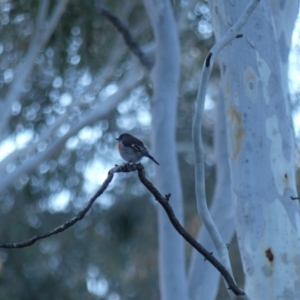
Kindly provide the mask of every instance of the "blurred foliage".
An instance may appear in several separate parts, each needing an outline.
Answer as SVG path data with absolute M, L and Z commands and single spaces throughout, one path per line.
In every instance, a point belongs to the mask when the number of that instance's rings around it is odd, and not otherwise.
M 73 227 L 62 233 L 37 243 L 28 248 L 13 250 L 0 250 L 0 299 L 106 299 L 110 300 L 127 299 L 159 299 L 157 263 L 157 242 L 156 203 L 139 183 L 136 174 L 119 174 L 103 197 L 96 202 L 86 217 Z M 95 8 L 93 1 L 70 0 L 57 28 L 45 48 L 36 60 L 34 69 L 27 81 L 21 100 L 14 104 L 10 121 L 3 140 L 16 144 L 21 138 L 29 140 L 28 144 L 39 142 L 58 118 L 63 115 L 76 98 L 81 99 L 80 106 L 69 113 L 67 121 L 49 137 L 54 140 L 67 132 L 72 121 L 79 119 L 81 115 L 99 105 L 97 97 L 114 88 L 126 75 L 133 58 L 116 29 Z M 52 157 L 38 165 L 34 173 L 22 174 L 15 182 L 14 186 L 7 188 L 0 199 L 0 228 L 1 242 L 15 242 L 23 241 L 38 233 L 48 231 L 69 219 L 82 208 L 94 191 L 108 169 L 121 161 L 115 153 L 115 138 L 121 131 L 130 131 L 139 136 L 149 145 L 150 121 L 149 116 L 151 89 L 148 73 L 145 78 L 116 109 L 103 120 L 89 125 L 67 141 L 65 146 L 53 153 Z M 191 138 L 191 127 L 202 60 L 212 43 L 212 35 L 208 10 L 206 2 L 196 2 L 185 16 L 180 15 L 188 1 L 173 1 L 175 17 L 184 19 L 179 28 L 182 56 L 182 76 L 179 88 L 178 120 L 177 124 L 178 154 L 185 200 L 186 228 L 195 235 L 200 224 L 196 208 L 194 189 L 194 171 Z M 2 1 L 1 5 L 0 43 L 0 100 L 4 99 L 15 75 L 13 71 L 28 50 L 35 27 L 35 20 L 41 1 L 32 0 Z M 146 46 L 152 42 L 153 34 L 141 1 L 115 1 L 105 1 L 110 8 L 128 27 L 139 43 Z M 204 139 L 208 149 L 206 170 L 208 199 L 212 198 L 215 176 L 214 162 L 210 158 L 212 146 L 213 123 L 208 115 L 204 133 Z M 116 52 L 121 54 L 113 62 L 113 71 L 103 84 L 86 93 L 84 87 L 94 80 L 99 72 L 108 67 L 109 59 Z M 7 175 L 45 149 L 49 143 L 48 139 L 39 144 L 37 152 L 27 154 L 6 166 Z M 86 174 L 90 165 L 99 160 L 102 165 L 101 176 L 94 172 L 93 184 L 89 183 Z M 62 194 L 69 199 L 59 210 L 54 201 Z M 153 174 L 152 167 L 149 163 L 148 174 Z M 57 1 L 51 1 L 51 9 Z M 141 65 L 141 72 L 146 72 Z

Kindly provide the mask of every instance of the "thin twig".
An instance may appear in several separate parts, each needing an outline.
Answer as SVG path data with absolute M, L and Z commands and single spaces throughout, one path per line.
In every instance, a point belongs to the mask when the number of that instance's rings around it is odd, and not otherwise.
M 105 17 L 109 19 L 109 20 L 116 28 L 122 35 L 126 43 L 133 54 L 137 56 L 143 66 L 144 65 L 150 71 L 153 66 L 153 64 L 141 49 L 138 44 L 135 40 L 126 26 L 117 16 L 110 11 L 108 7 L 99 0 L 95 0 L 95 5 Z

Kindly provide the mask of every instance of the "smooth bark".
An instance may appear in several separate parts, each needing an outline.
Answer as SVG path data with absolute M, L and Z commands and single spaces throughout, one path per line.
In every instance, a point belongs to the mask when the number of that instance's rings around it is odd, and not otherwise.
M 260 0 L 251 0 L 240 14 L 236 21 L 223 33 L 221 38 L 216 43 L 209 52 L 203 64 L 197 96 L 195 113 L 192 131 L 194 149 L 195 161 L 195 185 L 198 211 L 208 232 L 214 244 L 219 259 L 228 272 L 232 274 L 232 270 L 227 248 L 209 211 L 207 205 L 205 189 L 204 162 L 204 154 L 202 140 L 201 129 L 204 107 L 205 97 L 212 68 L 218 54 L 231 42 L 242 35 L 238 34 L 246 23 L 258 4 Z M 231 298 L 235 298 L 235 295 L 231 289 L 228 289 L 228 293 L 230 294 Z M 247 297 L 241 289 L 242 298 L 247 299 Z
M 226 98 L 228 138 L 233 195 L 236 203 L 236 227 L 246 281 L 245 289 L 251 299 L 298 299 L 300 291 L 300 275 L 299 271 L 300 261 L 300 241 L 299 236 L 300 222 L 298 201 L 291 201 L 290 197 L 296 195 L 294 155 L 295 155 L 294 134 L 291 118 L 287 81 L 287 61 L 292 31 L 300 1 L 262 1 L 257 8 L 242 31 L 244 38 L 224 49 L 220 56 L 220 64 L 224 94 Z M 217 40 L 238 17 L 249 1 L 210 1 L 212 18 Z M 283 19 L 289 26 L 283 26 Z
M 156 44 L 156 48 L 155 65 L 152 72 L 153 91 L 152 106 L 152 135 L 154 154 L 160 164 L 156 169 L 156 179 L 159 190 L 163 193 L 172 193 L 170 201 L 176 215 L 181 224 L 183 224 L 182 192 L 177 159 L 176 154 L 176 141 L 175 137 L 176 129 L 176 117 L 180 64 L 180 52 L 177 28 L 170 3 L 168 0 L 161 1 L 149 0 L 144 1 L 153 28 Z M 159 241 L 159 268 L 161 299 L 166 300 L 177 300 L 188 299 L 187 290 L 185 261 L 184 246 L 184 241 L 173 228 L 165 213 L 162 208 L 158 207 Z

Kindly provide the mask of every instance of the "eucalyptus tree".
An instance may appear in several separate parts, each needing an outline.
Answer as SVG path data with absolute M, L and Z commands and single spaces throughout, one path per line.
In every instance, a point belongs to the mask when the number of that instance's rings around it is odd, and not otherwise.
M 299 203 L 290 199 L 297 194 L 295 178 L 295 139 L 291 116 L 291 106 L 288 88 L 288 61 L 292 34 L 299 7 L 299 1 L 282 2 L 274 1 L 261 1 L 242 30 L 243 38 L 225 47 L 220 54 L 219 60 L 223 93 L 226 100 L 227 128 L 232 193 L 235 204 L 234 210 L 237 236 L 245 275 L 245 289 L 250 299 L 297 299 L 299 294 L 298 273 L 300 259 L 299 252 Z M 215 36 L 218 41 L 240 16 L 248 1 L 240 1 L 233 3 L 222 1 L 210 1 L 210 6 Z

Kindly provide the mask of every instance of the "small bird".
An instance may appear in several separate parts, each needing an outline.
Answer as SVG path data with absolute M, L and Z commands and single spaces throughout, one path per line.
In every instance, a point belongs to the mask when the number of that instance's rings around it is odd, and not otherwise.
M 148 153 L 148 151 L 142 141 L 127 133 L 123 133 L 115 140 L 119 141 L 118 144 L 118 148 L 120 155 L 123 159 L 129 163 L 135 163 L 139 162 L 142 158 L 143 157 L 147 157 L 149 158 L 158 165 L 160 164 Z

